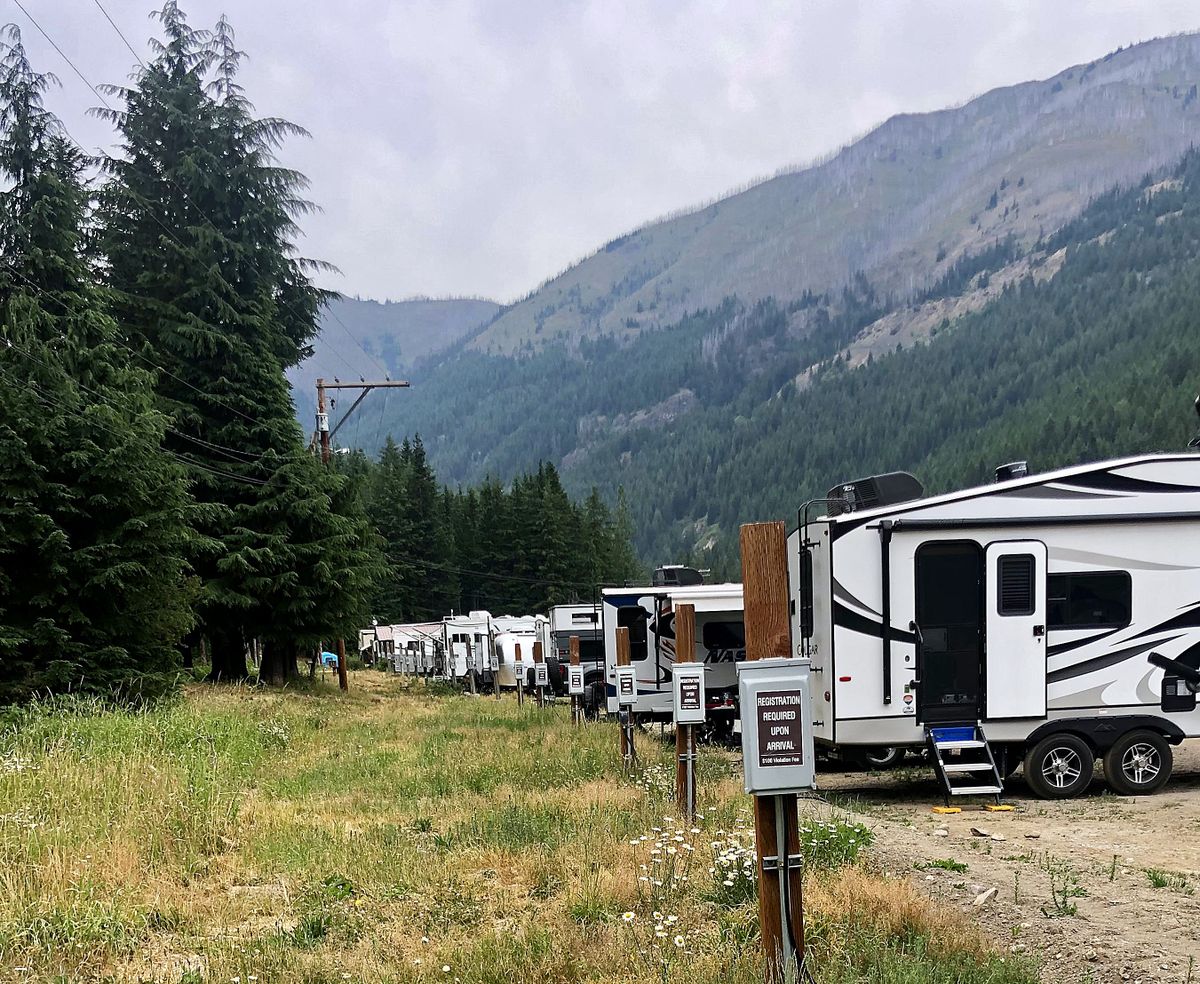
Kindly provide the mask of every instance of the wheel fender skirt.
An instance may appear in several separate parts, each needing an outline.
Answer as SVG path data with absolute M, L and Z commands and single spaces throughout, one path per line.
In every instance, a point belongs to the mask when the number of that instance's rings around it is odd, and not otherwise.
M 1030 747 L 1045 737 L 1062 732 L 1073 733 L 1086 740 L 1101 753 L 1105 752 L 1123 735 L 1135 730 L 1147 730 L 1162 734 L 1171 744 L 1180 744 L 1187 736 L 1177 724 L 1160 716 L 1146 715 L 1123 715 L 1054 720 L 1041 725 L 1028 736 L 1025 743 Z

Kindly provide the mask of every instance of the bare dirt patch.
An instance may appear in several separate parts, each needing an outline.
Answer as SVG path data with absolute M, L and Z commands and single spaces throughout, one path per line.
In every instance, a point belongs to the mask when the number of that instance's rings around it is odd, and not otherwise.
M 942 805 L 940 790 L 927 767 L 903 768 L 889 773 L 823 773 L 818 777 L 821 793 L 835 803 L 866 816 L 876 835 L 872 863 L 893 874 L 904 874 L 932 897 L 971 913 L 997 946 L 1041 960 L 1043 980 L 1054 982 L 1200 982 L 1200 740 L 1175 749 L 1175 775 L 1161 794 L 1127 799 L 1108 793 L 1099 770 L 1087 797 L 1055 802 L 1034 799 L 1019 773 L 1009 781 L 1005 803 L 1016 807 L 1012 813 L 987 812 L 973 802 L 955 815 L 935 815 L 930 808 Z

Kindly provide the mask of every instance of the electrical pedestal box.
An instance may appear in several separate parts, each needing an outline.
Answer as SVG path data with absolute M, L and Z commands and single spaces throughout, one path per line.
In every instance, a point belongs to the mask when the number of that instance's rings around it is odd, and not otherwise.
M 672 668 L 673 684 L 673 718 L 675 724 L 703 724 L 705 720 L 706 701 L 705 692 L 705 668 L 703 663 L 675 663 Z
M 579 665 L 570 665 L 568 668 L 568 691 L 571 696 L 582 696 L 584 692 L 584 668 Z
M 815 767 L 810 701 L 810 665 L 808 660 L 796 658 L 773 658 L 737 663 L 745 785 L 746 792 L 758 795 L 777 795 L 815 788 Z
M 630 665 L 616 666 L 616 687 L 619 707 L 631 707 L 637 704 L 636 668 Z
M 535 676 L 534 679 L 536 687 L 545 687 L 549 685 L 549 681 L 548 666 L 544 663 L 536 663 L 534 667 Z

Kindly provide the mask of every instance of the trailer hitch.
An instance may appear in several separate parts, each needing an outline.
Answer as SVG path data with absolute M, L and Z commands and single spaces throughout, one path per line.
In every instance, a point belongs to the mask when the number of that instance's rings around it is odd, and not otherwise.
M 1170 658 L 1156 652 L 1151 652 L 1147 658 L 1151 664 L 1169 671 L 1178 676 L 1187 686 L 1192 693 L 1200 693 L 1200 671 L 1178 660 Z

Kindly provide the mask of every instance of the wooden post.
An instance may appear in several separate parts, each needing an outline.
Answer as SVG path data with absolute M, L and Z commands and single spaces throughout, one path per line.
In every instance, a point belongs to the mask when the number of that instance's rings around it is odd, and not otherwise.
M 580 666 L 580 641 L 578 636 L 570 636 L 569 641 L 569 665 L 574 666 Z M 577 695 L 571 695 L 571 722 L 576 725 L 580 724 L 583 716 L 582 709 L 582 698 Z
M 760 925 L 769 982 L 796 981 L 804 958 L 802 883 L 800 866 L 792 866 L 789 871 L 788 890 L 790 935 L 785 936 L 781 907 L 781 880 L 778 868 L 764 865 L 764 856 L 777 854 L 780 833 L 777 815 L 782 818 L 786 833 L 784 850 L 792 857 L 800 853 L 797 801 L 795 794 L 780 796 L 754 796 L 754 812 L 759 878 L 759 905 Z M 781 522 L 745 524 L 740 530 L 747 660 L 791 656 L 785 523 Z
M 523 667 L 521 647 L 520 643 L 514 643 L 514 676 L 516 677 L 517 689 L 517 701 L 519 707 L 523 704 Z
M 619 746 L 623 762 L 627 768 L 632 766 L 636 756 L 633 737 L 633 711 L 629 708 L 620 706 L 619 685 L 618 689 L 618 718 L 620 726 L 620 739 Z M 627 627 L 617 627 L 616 632 L 616 666 L 627 666 L 631 664 L 629 631 Z
M 544 707 L 545 701 L 544 688 L 537 683 L 537 665 L 543 663 L 543 649 L 541 640 L 535 640 L 533 647 L 533 661 L 535 665 L 535 690 L 536 702 L 538 707 Z
M 695 724 L 676 724 L 676 752 L 677 758 L 676 801 L 685 818 L 690 821 L 695 814 L 696 800 L 695 767 L 696 757 Z M 675 608 L 676 663 L 695 663 L 695 605 L 680 603 Z
M 346 652 L 344 638 L 339 638 L 337 644 L 339 688 L 343 691 L 348 691 L 347 666 Z

